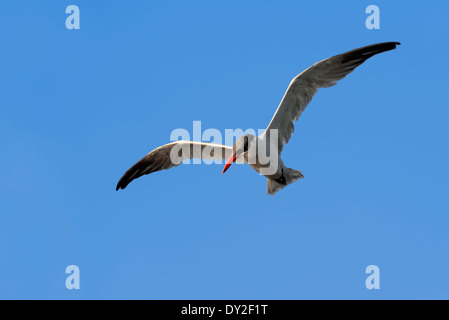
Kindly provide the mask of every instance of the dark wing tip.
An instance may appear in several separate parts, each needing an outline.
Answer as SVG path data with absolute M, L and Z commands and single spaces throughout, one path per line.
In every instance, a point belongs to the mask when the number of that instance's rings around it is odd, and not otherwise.
M 128 185 L 130 183 L 134 180 L 142 176 L 143 175 L 143 171 L 146 169 L 150 162 L 149 160 L 149 156 L 147 155 L 138 162 L 131 167 L 121 178 L 117 184 L 116 189 L 117 192 L 120 189 L 125 189 Z
M 399 42 L 389 42 L 390 45 L 391 43 L 392 49 L 396 49 L 396 45 L 397 46 L 402 44 Z
M 122 185 L 123 175 L 122 177 L 118 182 L 116 186 L 116 191 L 120 190 L 121 188 L 122 190 Z
M 351 63 L 357 66 L 361 64 L 368 59 L 377 54 L 396 49 L 397 45 L 402 44 L 399 42 L 385 42 L 383 43 L 379 43 L 352 50 L 343 54 L 342 55 L 342 63 Z
M 117 191 L 121 189 L 125 189 L 127 186 L 133 179 L 130 179 L 130 176 L 131 178 L 133 172 L 135 172 L 135 170 L 133 170 L 135 166 L 134 166 L 126 172 L 120 179 L 118 183 L 117 182 L 116 191 Z
M 145 156 L 139 161 L 132 166 L 121 178 L 118 183 L 116 187 L 116 192 L 120 189 L 124 189 L 134 180 L 151 173 L 165 169 L 170 166 L 167 163 L 166 154 L 167 149 L 161 149 L 162 147 L 154 150 Z
M 379 46 L 379 53 L 382 52 L 383 52 L 396 49 L 397 46 L 402 44 L 399 42 L 388 42 L 384 43 L 380 43 Z
M 366 47 L 381 47 L 387 50 L 390 49 L 395 49 L 397 45 L 401 45 L 401 43 L 399 42 L 382 42 L 384 43 L 379 43 L 371 45 Z
M 117 184 L 116 188 L 116 192 L 117 191 L 121 189 L 125 189 L 127 186 L 132 180 L 130 181 L 124 182 L 127 180 L 126 173 L 119 181 Z

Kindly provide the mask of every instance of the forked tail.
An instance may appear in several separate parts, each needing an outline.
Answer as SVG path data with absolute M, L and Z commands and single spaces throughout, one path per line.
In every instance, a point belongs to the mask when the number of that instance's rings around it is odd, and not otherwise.
M 267 184 L 267 195 L 273 195 L 283 188 L 299 179 L 304 177 L 301 172 L 293 169 L 287 168 L 283 170 L 283 175 L 280 179 L 274 180 L 268 179 Z

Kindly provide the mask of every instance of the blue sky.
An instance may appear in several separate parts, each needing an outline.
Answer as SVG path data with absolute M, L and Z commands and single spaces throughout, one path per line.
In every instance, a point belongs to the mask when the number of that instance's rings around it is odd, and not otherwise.
M 228 1 L 224 2 L 196 1 L 76 1 L 4 1 L 0 15 L 1 70 L 0 75 L 0 140 L 2 145 L 0 198 L 0 298 L 81 299 L 332 299 L 449 298 L 449 225 L 448 180 L 448 47 L 447 1 L 344 1 Z M 201 119 L 203 128 L 266 128 L 292 77 L 317 61 L 357 47 L 384 41 L 402 41 L 398 50 L 374 57 L 334 87 L 320 91 L 296 124 L 295 134 L 282 154 L 286 166 L 303 171 L 305 178 L 280 191 L 275 197 L 266 197 L 266 180 L 246 166 L 234 166 L 223 176 L 222 165 L 187 165 L 136 180 L 125 191 L 115 192 L 115 186 L 122 173 L 149 151 L 169 141 L 172 129 L 180 128 L 191 130 L 193 121 Z M 381 272 L 381 290 L 370 291 L 365 288 L 365 267 L 378 264 Z M 365 29 L 365 8 L 374 3 L 381 9 L 381 30 Z M 81 272 L 81 290 L 69 291 L 65 287 L 67 265 L 78 265 Z M 67 30 L 65 8 L 75 3 L 81 10 L 81 30 Z

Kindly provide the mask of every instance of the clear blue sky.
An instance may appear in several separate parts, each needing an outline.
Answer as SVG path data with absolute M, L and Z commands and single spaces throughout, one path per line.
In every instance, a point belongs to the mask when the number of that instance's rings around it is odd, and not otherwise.
M 84 299 L 103 298 L 189 299 L 414 298 L 449 298 L 449 243 L 448 56 L 447 1 L 255 1 L 163 1 L 75 1 L 3 1 L 0 16 L 1 49 L 0 96 L 1 177 L 0 194 L 0 298 Z M 136 180 L 125 191 L 115 192 L 116 182 L 127 169 L 149 151 L 168 142 L 173 128 L 191 129 L 193 120 L 201 120 L 204 128 L 266 128 L 292 77 L 317 61 L 357 47 L 384 41 L 402 41 L 398 50 L 374 57 L 333 88 L 321 90 L 296 124 L 295 134 L 283 153 L 285 165 L 303 171 L 306 178 L 267 198 L 265 179 L 246 166 L 235 166 L 222 176 L 222 165 L 186 165 Z M 365 288 L 365 267 L 374 264 L 381 268 L 381 290 L 371 292 Z M 65 288 L 65 267 L 74 264 L 81 269 L 81 291 L 70 291 Z M 381 9 L 381 30 L 365 29 L 365 8 L 374 3 Z M 65 8 L 72 3 L 80 6 L 81 30 L 67 30 Z

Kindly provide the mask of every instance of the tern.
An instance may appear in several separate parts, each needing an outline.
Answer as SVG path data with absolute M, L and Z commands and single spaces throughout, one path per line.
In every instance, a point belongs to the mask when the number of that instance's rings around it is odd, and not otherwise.
M 285 144 L 289 142 L 294 130 L 294 123 L 300 116 L 320 88 L 327 88 L 336 85 L 338 81 L 344 78 L 356 68 L 373 56 L 383 52 L 395 49 L 399 42 L 386 42 L 367 46 L 343 53 L 321 61 L 313 65 L 301 73 L 292 80 L 270 123 L 262 135 L 256 136 L 247 134 L 237 139 L 233 147 L 225 145 L 182 140 L 170 143 L 154 149 L 128 170 L 121 178 L 116 186 L 116 190 L 125 189 L 130 182 L 144 175 L 177 166 L 184 160 L 190 159 L 227 160 L 223 172 L 224 174 L 231 165 L 237 161 L 247 163 L 255 170 L 267 178 L 267 195 L 273 195 L 288 185 L 303 177 L 301 172 L 285 166 L 281 158 L 281 153 Z M 262 161 L 261 150 L 267 154 L 268 161 Z

